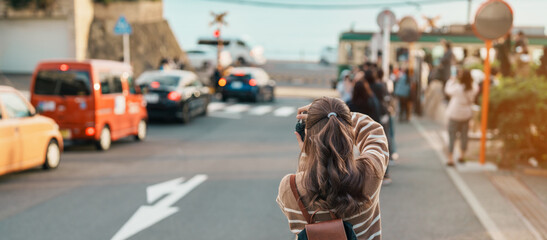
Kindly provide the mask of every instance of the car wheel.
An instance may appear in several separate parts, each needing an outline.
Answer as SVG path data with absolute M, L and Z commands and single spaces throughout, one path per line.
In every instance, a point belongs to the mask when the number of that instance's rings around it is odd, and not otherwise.
M 271 95 L 270 96 L 269 102 L 274 102 L 275 98 L 275 92 L 273 88 L 270 90 Z
M 250 102 L 256 103 L 258 101 L 259 93 L 257 93 L 253 94 L 250 98 Z
M 111 145 L 111 132 L 108 126 L 106 124 L 101 131 L 101 134 L 99 140 L 95 143 L 97 150 L 104 151 L 109 149 Z
M 46 150 L 45 160 L 43 165 L 43 169 L 54 169 L 58 167 L 59 166 L 61 153 L 60 148 L 56 140 L 52 139 L 49 143 Z
M 137 128 L 137 133 L 134 137 L 136 138 L 134 139 L 138 141 L 142 141 L 146 138 L 147 130 L 147 124 L 145 120 L 140 120 L 140 121 Z
M 182 115 L 181 119 L 180 119 L 182 123 L 186 124 L 190 123 L 191 119 L 191 115 L 189 107 L 189 103 L 184 103 L 182 107 Z
M 208 107 L 210 101 L 209 98 L 206 98 L 204 102 L 203 111 L 200 115 L 202 116 L 206 116 L 207 115 Z

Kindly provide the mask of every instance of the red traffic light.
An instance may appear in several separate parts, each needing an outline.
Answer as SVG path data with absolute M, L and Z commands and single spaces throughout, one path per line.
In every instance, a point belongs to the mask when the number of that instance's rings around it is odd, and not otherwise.
M 220 30 L 218 29 L 214 31 L 214 37 L 219 38 L 220 36 Z

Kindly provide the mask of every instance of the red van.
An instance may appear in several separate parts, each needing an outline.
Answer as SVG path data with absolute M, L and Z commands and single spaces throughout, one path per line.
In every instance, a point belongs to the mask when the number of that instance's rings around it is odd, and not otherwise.
M 131 65 L 120 62 L 105 60 L 92 60 L 80 61 L 70 60 L 68 61 L 48 61 L 39 63 L 33 75 L 30 88 L 31 96 L 31 102 L 41 114 L 53 118 L 60 127 L 61 134 L 65 140 L 93 140 L 98 150 L 109 150 L 112 141 L 129 136 L 134 136 L 136 140 L 142 140 L 146 137 L 147 119 L 146 102 L 134 82 Z

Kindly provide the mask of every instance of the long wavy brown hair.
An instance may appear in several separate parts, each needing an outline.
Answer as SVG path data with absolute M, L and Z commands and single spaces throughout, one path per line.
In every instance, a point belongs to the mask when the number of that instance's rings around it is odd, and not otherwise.
M 314 101 L 309 108 L 306 123 L 306 134 L 300 160 L 299 171 L 303 172 L 303 179 L 302 183 L 304 191 L 303 198 L 304 202 L 319 209 L 326 210 L 333 210 L 340 218 L 357 213 L 361 207 L 360 203 L 369 201 L 368 197 L 364 194 L 365 170 L 357 164 L 353 157 L 354 135 L 350 110 L 344 102 L 336 98 L 324 97 Z M 336 116 L 327 117 L 332 112 L 336 113 Z

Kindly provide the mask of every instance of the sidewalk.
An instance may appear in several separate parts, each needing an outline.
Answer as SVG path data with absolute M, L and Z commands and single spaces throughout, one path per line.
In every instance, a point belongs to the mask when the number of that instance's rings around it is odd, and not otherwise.
M 454 174 L 453 180 L 460 178 L 470 192 L 460 191 L 464 196 L 468 194 L 473 199 L 465 198 L 488 231 L 493 239 L 547 239 L 547 188 L 546 183 L 547 178 L 528 176 L 515 171 L 499 170 L 492 163 L 487 167 L 481 166 L 476 162 L 468 162 L 463 165 L 459 164 L 454 168 L 445 168 L 448 174 Z M 444 162 L 446 158 L 443 150 L 447 144 L 445 135 L 446 129 L 441 125 L 431 120 L 415 118 L 412 122 L 415 128 L 420 129 L 423 136 L 430 139 L 430 145 L 434 144 L 440 158 Z M 475 140 L 470 140 L 470 148 L 479 143 Z M 470 150 L 468 155 L 472 154 Z
M 486 240 L 491 239 L 486 229 L 481 223 L 472 209 L 451 179 L 450 175 L 445 171 L 446 167 L 440 161 L 435 148 L 423 137 L 415 126 L 410 123 L 395 125 L 397 147 L 397 151 L 400 156 L 395 165 L 390 166 L 389 171 L 394 183 L 381 187 L 382 239 L 389 239 L 420 240 L 430 239 L 434 240 L 443 239 L 459 240 L 463 239 L 476 240 Z

